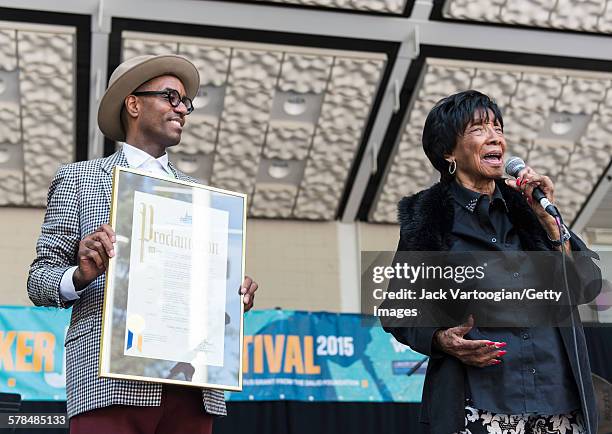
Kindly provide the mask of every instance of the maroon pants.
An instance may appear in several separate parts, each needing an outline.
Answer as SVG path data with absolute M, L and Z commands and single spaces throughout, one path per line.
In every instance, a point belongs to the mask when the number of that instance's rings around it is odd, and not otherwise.
M 204 411 L 201 389 L 168 385 L 163 385 L 161 407 L 148 407 L 116 405 L 93 410 L 75 416 L 70 419 L 70 434 L 173 434 L 212 434 L 212 416 Z

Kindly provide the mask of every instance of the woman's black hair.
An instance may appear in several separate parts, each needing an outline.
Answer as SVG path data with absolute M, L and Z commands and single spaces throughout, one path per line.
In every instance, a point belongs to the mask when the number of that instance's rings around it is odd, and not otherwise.
M 428 115 L 423 129 L 422 142 L 424 151 L 432 164 L 441 173 L 441 182 L 449 182 L 454 178 L 448 171 L 449 165 L 444 156 L 452 153 L 456 145 L 458 137 L 462 135 L 476 113 L 482 110 L 486 117 L 484 121 L 488 122 L 489 110 L 494 116 L 493 122 L 498 122 L 503 131 L 503 121 L 501 111 L 495 102 L 486 95 L 475 90 L 467 90 L 446 97 L 437 102 Z

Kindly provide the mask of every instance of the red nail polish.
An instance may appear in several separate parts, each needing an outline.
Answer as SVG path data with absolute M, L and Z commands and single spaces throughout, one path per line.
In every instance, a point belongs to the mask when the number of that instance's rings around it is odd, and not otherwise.
M 500 360 L 494 359 L 493 362 L 494 365 L 500 364 L 501 362 Z
M 506 346 L 508 344 L 504 342 L 499 342 L 495 343 L 495 345 L 497 348 L 502 348 Z
M 502 350 L 498 352 L 498 356 L 500 357 L 506 354 L 508 352 L 504 350 Z
M 495 344 L 495 342 L 489 341 L 485 343 L 487 344 L 485 345 L 490 346 L 494 346 Z

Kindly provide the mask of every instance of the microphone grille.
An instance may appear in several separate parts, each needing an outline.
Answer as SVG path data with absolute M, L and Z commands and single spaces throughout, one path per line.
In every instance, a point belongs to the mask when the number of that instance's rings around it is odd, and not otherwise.
M 517 157 L 513 157 L 508 160 L 507 161 L 505 167 L 505 172 L 509 175 L 515 177 L 517 176 L 520 171 L 526 167 L 525 163 L 521 158 Z

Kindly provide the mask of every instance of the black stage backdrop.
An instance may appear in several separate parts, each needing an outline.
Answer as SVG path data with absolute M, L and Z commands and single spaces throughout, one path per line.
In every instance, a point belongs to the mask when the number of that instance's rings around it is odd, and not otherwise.
M 425 434 L 426 432 L 418 422 L 419 404 L 379 403 L 298 402 L 274 401 L 270 402 L 228 402 L 228 417 L 216 419 L 213 434 L 234 434 L 239 432 L 251 434 L 334 434 L 341 432 L 349 432 L 361 434 L 377 433 L 394 434 Z M 590 327 L 585 323 L 585 332 L 593 372 L 612 382 L 612 327 Z M 22 413 L 49 412 L 65 412 L 65 402 L 50 402 L 27 401 L 22 403 Z M 66 430 L 38 429 L 27 430 L 27 434 L 66 434 Z

